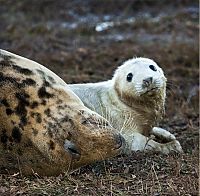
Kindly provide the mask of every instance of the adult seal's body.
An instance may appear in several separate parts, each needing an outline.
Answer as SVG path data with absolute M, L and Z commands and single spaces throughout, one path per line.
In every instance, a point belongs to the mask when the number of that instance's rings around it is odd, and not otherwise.
M 29 175 L 35 173 L 42 175 L 58 175 L 62 172 L 67 172 L 95 161 L 104 159 L 121 153 L 124 142 L 122 137 L 108 123 L 105 119 L 96 113 L 85 107 L 81 100 L 70 90 L 64 81 L 55 74 L 43 66 L 35 62 L 3 50 L 0 50 L 0 173 L 11 173 L 19 172 L 23 175 Z
M 166 79 L 162 70 L 153 60 L 145 58 L 135 58 L 127 61 L 117 69 L 112 79 L 104 82 L 83 84 L 74 84 L 69 86 L 84 103 L 88 107 L 106 118 L 116 129 L 120 131 L 125 138 L 129 146 L 127 151 L 131 150 L 135 151 L 140 150 L 151 150 L 160 151 L 164 153 L 168 153 L 171 151 L 176 151 L 181 152 L 182 150 L 180 144 L 172 134 L 165 130 L 158 127 L 155 127 L 163 115 L 166 95 Z M 151 134 L 161 139 L 164 139 L 166 143 L 160 143 L 152 139 Z

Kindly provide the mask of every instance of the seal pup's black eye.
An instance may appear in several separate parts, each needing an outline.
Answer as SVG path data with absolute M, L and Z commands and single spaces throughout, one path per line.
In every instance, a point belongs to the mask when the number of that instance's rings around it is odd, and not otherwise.
M 127 81 L 130 82 L 132 81 L 133 75 L 134 74 L 130 73 L 127 75 Z
M 153 65 L 149 65 L 149 68 L 154 71 L 157 71 L 156 67 Z

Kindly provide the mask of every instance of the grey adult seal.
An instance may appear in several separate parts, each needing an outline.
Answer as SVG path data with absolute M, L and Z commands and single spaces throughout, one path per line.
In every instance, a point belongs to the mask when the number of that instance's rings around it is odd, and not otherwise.
M 70 90 L 65 82 L 54 73 L 38 63 L 6 51 L 0 49 L 0 173 L 7 173 L 11 174 L 19 172 L 23 175 L 30 175 L 36 173 L 39 175 L 58 175 L 62 172 L 66 172 L 71 171 L 81 166 L 110 157 L 120 154 L 124 145 L 124 139 L 114 128 L 110 126 L 106 119 L 84 106 L 81 100 Z

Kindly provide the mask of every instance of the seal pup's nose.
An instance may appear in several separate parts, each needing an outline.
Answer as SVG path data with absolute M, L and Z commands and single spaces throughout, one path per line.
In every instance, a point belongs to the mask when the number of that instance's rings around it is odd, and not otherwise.
M 146 87 L 150 86 L 151 85 L 153 81 L 153 77 L 149 77 L 145 79 L 143 79 L 143 86 Z

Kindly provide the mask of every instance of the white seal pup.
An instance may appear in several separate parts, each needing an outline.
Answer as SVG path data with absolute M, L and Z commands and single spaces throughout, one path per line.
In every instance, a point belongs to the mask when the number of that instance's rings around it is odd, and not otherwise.
M 129 147 L 126 151 L 149 150 L 159 151 L 166 154 L 172 151 L 183 152 L 180 144 L 176 139 L 174 135 L 167 131 L 159 127 L 155 127 L 164 114 L 164 110 L 166 94 L 166 83 L 167 79 L 164 75 L 163 70 L 152 60 L 147 58 L 143 58 L 134 58 L 126 61 L 116 70 L 112 79 L 104 82 L 81 84 L 74 84 L 68 85 L 71 89 L 83 102 L 86 106 L 95 111 L 106 118 L 117 130 L 121 130 L 122 135 L 124 136 Z M 154 139 L 155 137 L 163 140 L 165 142 L 160 143 Z

